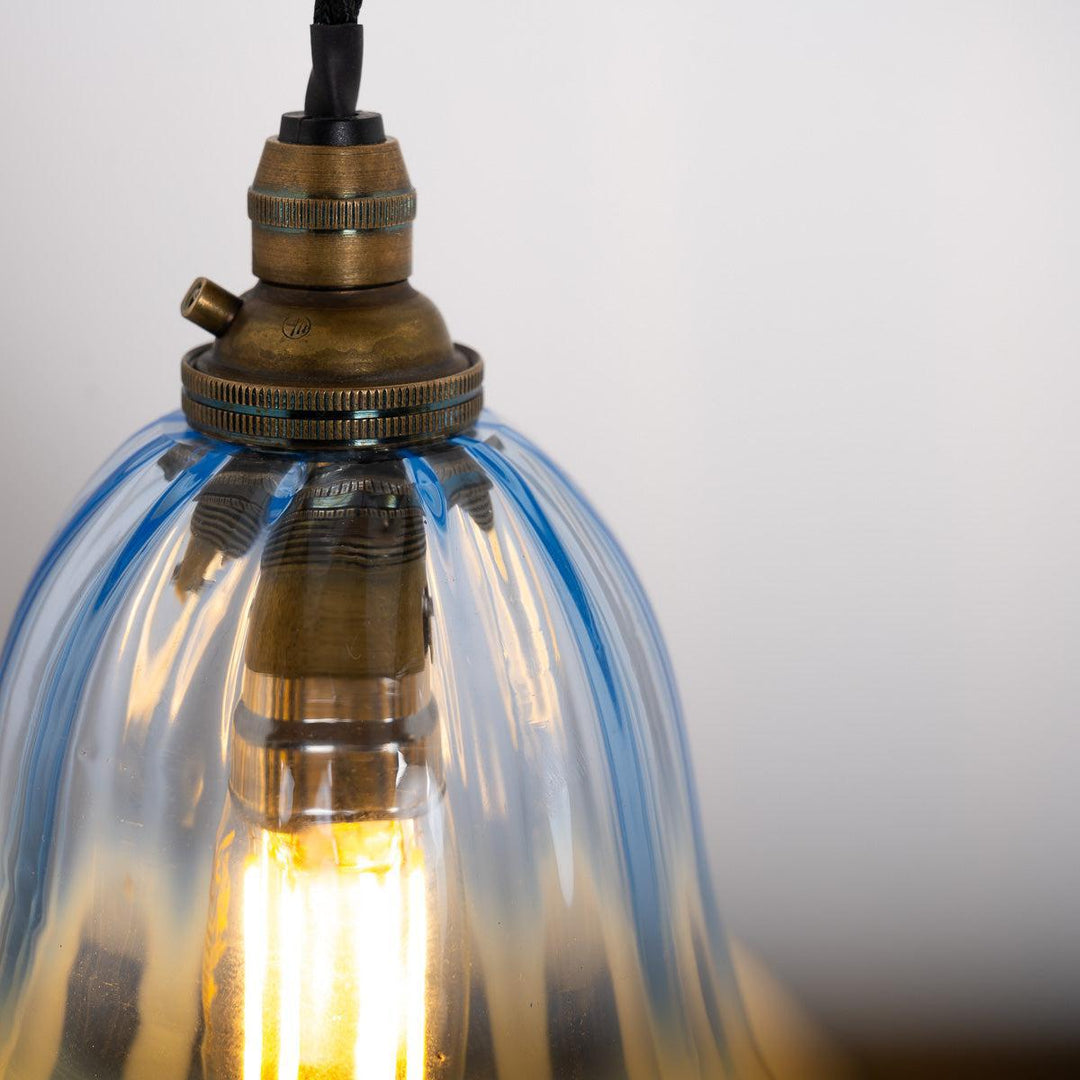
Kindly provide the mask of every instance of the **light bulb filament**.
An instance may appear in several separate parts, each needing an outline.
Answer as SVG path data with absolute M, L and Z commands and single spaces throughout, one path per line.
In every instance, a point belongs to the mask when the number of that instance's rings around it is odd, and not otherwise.
M 426 1014 L 428 949 L 427 888 L 422 853 L 408 842 L 414 830 L 410 823 L 383 822 L 328 826 L 295 834 L 262 833 L 256 850 L 250 857 L 243 876 L 243 1080 L 423 1080 L 426 1075 Z

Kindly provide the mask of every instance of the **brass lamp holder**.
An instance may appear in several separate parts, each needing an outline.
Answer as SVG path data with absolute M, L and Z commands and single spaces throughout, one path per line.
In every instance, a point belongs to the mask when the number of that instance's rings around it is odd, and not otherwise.
M 285 115 L 279 137 L 268 140 L 247 202 L 253 237 L 253 269 L 260 282 L 241 298 L 200 277 L 182 302 L 182 315 L 214 335 L 215 340 L 190 352 L 182 362 L 183 408 L 191 427 L 210 436 L 255 447 L 278 449 L 325 449 L 403 447 L 436 443 L 470 428 L 483 408 L 483 362 L 473 350 L 454 344 L 436 306 L 409 285 L 416 198 L 398 142 L 384 136 L 381 116 L 355 111 L 362 64 L 363 32 L 345 16 L 346 23 L 312 26 L 313 70 L 305 112 Z

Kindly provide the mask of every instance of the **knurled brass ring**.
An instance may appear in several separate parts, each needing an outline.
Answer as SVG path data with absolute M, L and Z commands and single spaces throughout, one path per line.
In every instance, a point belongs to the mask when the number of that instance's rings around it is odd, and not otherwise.
M 197 430 L 223 439 L 276 448 L 308 448 L 406 446 L 443 440 L 468 429 L 476 422 L 483 408 L 483 363 L 479 355 L 463 346 L 457 347 L 469 363 L 465 371 L 413 383 L 366 389 L 287 386 L 225 379 L 200 371 L 199 363 L 213 348 L 208 345 L 190 352 L 182 362 L 183 408 L 188 421 Z
M 252 188 L 248 195 L 249 217 L 254 224 L 263 227 L 303 231 L 372 231 L 397 228 L 413 223 L 417 214 L 417 199 L 415 190 L 380 195 L 348 198 L 329 198 L 299 197 L 271 194 Z

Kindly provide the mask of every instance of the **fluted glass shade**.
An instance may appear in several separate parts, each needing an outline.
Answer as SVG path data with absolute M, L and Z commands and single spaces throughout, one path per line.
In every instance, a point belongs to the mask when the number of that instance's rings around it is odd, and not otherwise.
M 371 456 L 262 454 L 202 438 L 173 416 L 137 435 L 95 480 L 32 581 L 3 656 L 0 743 L 0 1073 L 8 1080 L 191 1080 L 487 1080 L 714 1078 L 757 1075 L 701 859 L 696 809 L 676 691 L 650 608 L 624 557 L 587 504 L 543 455 L 490 415 L 472 432 L 436 449 Z

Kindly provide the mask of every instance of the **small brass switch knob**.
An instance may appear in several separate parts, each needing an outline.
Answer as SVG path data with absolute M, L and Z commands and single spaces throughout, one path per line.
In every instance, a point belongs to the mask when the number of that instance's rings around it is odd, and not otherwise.
M 228 330 L 242 307 L 242 300 L 206 278 L 199 278 L 192 284 L 181 305 L 181 315 L 216 337 L 222 337 Z

